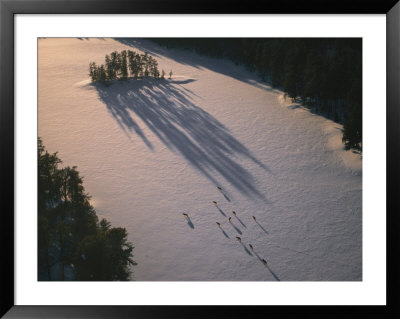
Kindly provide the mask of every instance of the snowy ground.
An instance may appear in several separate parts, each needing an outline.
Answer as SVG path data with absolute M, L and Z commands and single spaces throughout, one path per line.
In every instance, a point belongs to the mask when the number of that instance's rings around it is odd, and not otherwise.
M 145 40 L 85 39 L 39 39 L 39 135 L 50 152 L 57 151 L 65 165 L 76 165 L 83 176 L 85 188 L 93 197 L 92 203 L 100 217 L 106 217 L 115 226 L 125 227 L 134 246 L 134 260 L 139 263 L 134 269 L 134 279 L 142 281 L 212 280 L 217 281 L 329 281 L 362 280 L 362 180 L 361 159 L 359 155 L 343 151 L 341 141 L 341 126 L 284 100 L 282 93 L 261 82 L 257 76 L 230 62 L 201 56 L 185 51 L 165 49 Z M 90 85 L 88 74 L 89 61 L 103 63 L 105 54 L 125 49 L 150 52 L 166 72 L 173 71 L 172 80 L 135 80 L 115 83 L 109 87 Z M 188 213 L 190 220 L 184 219 L 183 212 Z M 261 259 L 269 261 L 266 268 Z M 223 194 L 216 189 L 222 186 Z M 242 243 L 235 240 L 240 235 Z M 211 201 L 218 201 L 217 208 Z M 254 252 L 247 245 L 252 243 Z

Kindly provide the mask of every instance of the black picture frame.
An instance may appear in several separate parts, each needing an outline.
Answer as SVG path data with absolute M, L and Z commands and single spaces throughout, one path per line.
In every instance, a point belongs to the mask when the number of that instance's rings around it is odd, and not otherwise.
M 115 0 L 68 0 L 41 1 L 37 0 L 0 0 L 0 47 L 1 66 L 0 71 L 0 168 L 0 179 L 2 184 L 1 199 L 1 276 L 1 303 L 0 314 L 6 318 L 122 318 L 207 317 L 211 314 L 222 317 L 246 317 L 260 311 L 263 316 L 282 317 L 287 315 L 299 317 L 314 316 L 353 317 L 361 315 L 371 315 L 377 318 L 392 318 L 400 316 L 398 304 L 399 264 L 396 258 L 396 243 L 400 242 L 397 229 L 399 225 L 397 215 L 400 211 L 397 199 L 398 193 L 396 183 L 400 178 L 397 166 L 399 162 L 400 112 L 399 50 L 400 46 L 400 3 L 396 0 L 385 1 L 379 0 L 296 0 L 266 1 L 259 3 L 249 1 L 238 3 L 209 1 Z M 15 185 L 14 122 L 14 14 L 45 14 L 149 14 L 225 14 L 229 13 L 298 14 L 385 14 L 387 21 L 387 106 L 387 129 L 386 133 L 387 159 L 386 175 L 387 179 L 387 208 L 386 212 L 387 226 L 387 306 L 217 306 L 27 306 L 17 306 L 14 302 L 14 189 Z

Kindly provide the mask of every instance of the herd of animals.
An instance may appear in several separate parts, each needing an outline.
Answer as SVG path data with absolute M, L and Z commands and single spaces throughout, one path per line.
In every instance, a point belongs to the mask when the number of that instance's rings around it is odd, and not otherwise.
M 261 261 L 266 267 L 268 263 L 267 262 L 265 259 L 261 259 Z M 249 247 L 251 251 L 254 251 L 254 248 L 252 244 L 248 244 Z M 183 213 L 183 216 L 187 219 L 189 219 L 189 215 L 187 213 Z M 242 243 L 241 237 L 237 236 L 236 237 L 237 241 L 241 243 Z M 218 207 L 218 205 L 217 201 L 212 201 L 213 204 L 217 207 Z M 223 192 L 221 187 L 217 187 L 218 191 L 222 193 Z M 217 226 L 220 228 L 221 228 L 221 224 L 218 222 L 216 222 Z M 232 214 L 237 217 L 237 213 L 234 211 L 232 211 Z M 252 216 L 253 219 L 256 223 L 257 221 L 257 220 L 255 216 Z M 229 223 L 231 223 L 231 217 L 228 218 Z

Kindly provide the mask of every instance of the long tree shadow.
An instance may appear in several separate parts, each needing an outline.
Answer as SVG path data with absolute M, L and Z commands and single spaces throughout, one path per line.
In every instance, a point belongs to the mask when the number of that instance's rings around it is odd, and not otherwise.
M 106 106 L 110 113 L 124 131 L 128 134 L 136 133 L 143 141 L 149 149 L 153 151 L 154 147 L 135 118 L 139 118 L 148 128 L 154 134 L 173 152 L 177 152 L 214 184 L 218 186 L 217 175 L 221 176 L 242 193 L 250 197 L 256 197 L 268 202 L 256 187 L 253 176 L 242 166 L 236 162 L 235 158 L 244 157 L 254 162 L 268 171 L 267 167 L 253 156 L 250 151 L 233 136 L 226 127 L 215 118 L 193 103 L 189 93 L 165 79 L 152 79 L 147 78 L 140 80 L 130 80 L 122 82 L 117 81 L 110 86 L 106 87 L 101 84 L 95 84 L 99 97 Z
M 226 75 L 235 79 L 254 86 L 269 92 L 280 92 L 266 83 L 262 83 L 260 77 L 255 74 L 251 74 L 250 72 L 243 72 L 243 69 L 239 68 L 228 68 L 221 61 L 222 59 L 206 57 L 189 51 L 177 48 L 168 49 L 156 43 L 150 38 L 113 38 L 117 41 L 126 45 L 142 51 L 147 52 L 151 55 L 157 58 L 166 57 L 184 65 L 189 65 L 198 69 L 206 68 L 218 73 Z

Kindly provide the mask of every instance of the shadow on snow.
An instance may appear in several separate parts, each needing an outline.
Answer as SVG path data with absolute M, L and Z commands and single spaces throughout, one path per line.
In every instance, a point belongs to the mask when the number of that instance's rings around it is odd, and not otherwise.
M 248 255 L 253 256 L 253 255 L 241 241 L 240 243 L 245 251 Z
M 152 41 L 151 38 L 113 38 L 117 41 L 123 44 L 148 53 L 156 58 L 165 57 L 174 60 L 179 63 L 200 69 L 208 69 L 213 71 L 230 77 L 269 92 L 279 92 L 266 83 L 262 83 L 260 77 L 254 74 L 248 72 L 244 72 L 246 68 L 227 68 L 225 63 L 220 64 L 222 60 L 233 64 L 229 59 L 211 57 L 204 55 L 200 55 L 194 52 L 178 48 L 166 48 Z
M 219 211 L 223 216 L 227 217 L 227 216 L 223 210 L 221 208 L 217 207 Z
M 271 274 L 275 279 L 277 281 L 281 281 L 279 277 L 274 273 L 268 265 L 266 265 L 262 262 L 262 258 L 254 251 L 253 251 L 254 253 L 262 264 L 269 270 Z
M 251 155 L 250 151 L 233 136 L 226 127 L 215 118 L 193 103 L 189 92 L 188 92 L 172 81 L 165 79 L 158 79 L 145 78 L 140 80 L 115 81 L 112 85 L 107 87 L 100 84 L 94 84 L 100 98 L 119 125 L 128 135 L 134 133 L 139 136 L 151 151 L 154 147 L 138 124 L 134 116 L 138 118 L 172 151 L 180 154 L 187 161 L 217 186 L 217 173 L 243 194 L 267 201 L 254 184 L 254 178 L 245 168 L 236 162 L 235 158 L 241 156 L 249 159 L 268 171 L 267 167 Z
M 257 225 L 264 231 L 264 233 L 268 234 L 268 231 L 257 221 L 256 220 Z
M 230 238 L 226 232 L 220 227 L 221 230 L 223 234 L 226 238 L 230 239 Z
M 234 222 L 230 222 L 231 225 L 236 231 L 237 232 L 241 235 L 242 235 L 242 231 L 237 227 L 232 223 Z
M 187 223 L 190 228 L 194 229 L 194 225 L 191 220 L 190 217 L 187 217 L 186 219 Z

